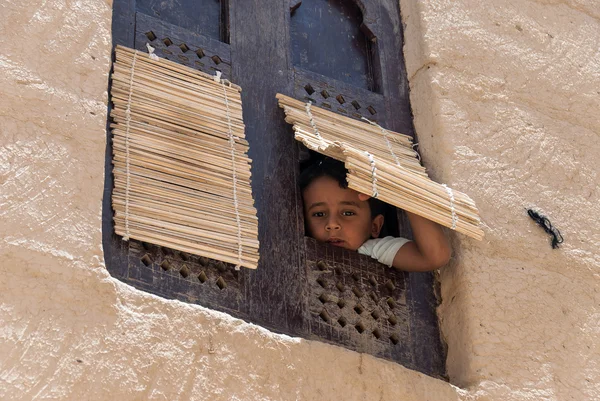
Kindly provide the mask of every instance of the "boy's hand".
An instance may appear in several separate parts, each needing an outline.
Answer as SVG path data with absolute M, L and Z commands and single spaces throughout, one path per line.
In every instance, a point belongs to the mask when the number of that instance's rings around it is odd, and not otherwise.
M 396 253 L 393 259 L 392 266 L 398 269 L 406 271 L 429 271 L 434 270 L 443 266 L 449 261 L 451 254 L 451 250 L 448 241 L 443 232 L 441 226 L 421 216 L 406 211 L 413 232 L 414 240 L 401 247 Z M 358 197 L 360 201 L 366 201 L 372 197 L 370 195 L 359 193 Z
M 448 263 L 451 256 L 451 249 L 440 225 L 418 215 L 406 211 L 413 233 L 414 240 L 399 249 L 394 258 L 393 266 L 398 269 L 408 271 L 430 271 L 441 267 Z

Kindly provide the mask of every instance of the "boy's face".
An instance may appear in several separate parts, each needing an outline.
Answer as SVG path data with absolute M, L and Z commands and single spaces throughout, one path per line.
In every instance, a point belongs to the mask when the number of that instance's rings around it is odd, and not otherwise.
M 359 199 L 359 193 L 351 189 L 341 188 L 336 180 L 330 177 L 325 176 L 314 179 L 303 193 L 305 219 L 311 236 L 319 241 L 326 242 L 351 250 L 356 250 L 367 240 L 372 237 L 377 238 L 383 222 L 383 216 L 379 215 L 372 220 L 368 201 Z

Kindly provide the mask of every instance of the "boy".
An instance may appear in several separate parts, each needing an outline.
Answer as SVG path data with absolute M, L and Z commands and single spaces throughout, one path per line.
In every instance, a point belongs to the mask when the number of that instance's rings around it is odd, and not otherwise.
M 384 216 L 377 212 L 377 200 L 347 188 L 346 175 L 347 171 L 342 162 L 329 158 L 324 158 L 308 167 L 301 173 L 300 183 L 304 204 L 304 212 L 308 233 L 315 239 L 371 256 L 382 263 L 404 271 L 430 271 L 444 266 L 449 260 L 451 251 L 448 242 L 439 225 L 420 216 L 407 212 L 415 241 L 392 237 L 378 238 L 384 223 Z

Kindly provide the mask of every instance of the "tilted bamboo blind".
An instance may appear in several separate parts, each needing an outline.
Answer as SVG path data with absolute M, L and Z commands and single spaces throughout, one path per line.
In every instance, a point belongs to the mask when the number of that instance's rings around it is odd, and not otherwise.
M 115 232 L 126 240 L 131 238 L 199 255 L 250 268 L 256 268 L 258 261 L 258 224 L 250 186 L 250 160 L 247 155 L 248 147 L 244 134 L 240 88 L 219 79 L 181 65 L 117 45 L 111 91 L 113 107 L 111 112 L 113 140 L 114 189 L 112 199 L 114 214 Z
M 344 162 L 348 172 L 347 179 L 349 187 L 359 192 L 373 196 L 385 202 L 422 216 L 457 231 L 479 240 L 483 239 L 483 231 L 479 228 L 480 220 L 475 203 L 465 194 L 451 189 L 445 185 L 436 183 L 429 178 L 417 158 L 417 153 L 412 149 L 412 137 L 387 130 L 372 122 L 362 122 L 310 105 L 278 93 L 279 104 L 284 110 L 287 122 L 293 125 L 296 140 L 301 142 L 310 149 Z

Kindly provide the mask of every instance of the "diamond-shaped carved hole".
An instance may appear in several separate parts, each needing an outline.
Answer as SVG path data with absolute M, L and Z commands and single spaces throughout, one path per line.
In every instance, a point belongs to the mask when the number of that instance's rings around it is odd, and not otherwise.
M 203 271 L 199 273 L 197 277 L 200 283 L 205 283 L 208 279 L 207 274 Z
M 331 105 L 328 103 L 323 102 L 320 106 L 323 108 L 331 109 Z
M 206 257 L 200 257 L 199 260 L 199 264 L 204 267 L 207 267 L 209 263 L 209 259 Z
M 371 314 L 371 315 L 374 320 L 378 320 L 379 319 L 381 315 L 380 314 L 377 310 L 373 310 Z
M 361 298 L 364 294 L 361 290 L 355 287 L 352 290 L 355 295 L 359 298 Z
M 399 343 L 399 339 L 398 335 L 394 334 L 393 333 L 390 337 L 390 341 L 395 345 L 397 345 Z
M 351 103 L 356 110 L 359 110 L 361 107 L 361 105 L 355 100 L 354 99 Z
M 188 254 L 184 252 L 180 252 L 180 256 L 183 261 L 188 261 L 189 259 Z
M 338 307 L 341 309 L 343 309 L 345 307 L 346 303 L 343 299 L 339 299 L 337 303 Z
M 167 47 L 173 45 L 173 43 L 169 38 L 165 38 L 164 40 L 163 38 L 163 42 Z
M 388 306 L 392 309 L 396 308 L 397 305 L 394 299 L 390 297 L 389 297 L 386 302 L 387 302 Z
M 366 328 L 362 322 L 360 322 L 356 324 L 355 327 L 358 332 L 362 334 L 365 330 Z
M 328 323 L 331 321 L 331 317 L 330 316 L 326 310 L 322 310 L 319 316 L 321 317 L 321 319 Z
M 146 31 L 145 36 L 151 41 L 153 41 L 157 39 L 156 35 L 151 31 L 147 32 Z
M 382 335 L 381 331 L 380 330 L 376 328 L 377 329 L 374 329 L 372 333 L 373 335 L 376 339 L 380 339 Z
M 336 282 L 336 287 L 340 292 L 344 292 L 345 291 L 345 287 L 343 283 L 339 282 L 337 284 Z
M 340 94 L 341 95 L 336 96 L 336 100 L 341 104 L 344 104 L 346 102 L 343 96 Z
M 389 323 L 393 326 L 395 326 L 398 322 L 398 320 L 396 316 L 392 315 L 391 314 L 388 318 Z
M 320 92 L 322 97 L 325 99 L 329 98 L 330 96 L 330 94 L 326 91 L 328 90 L 323 90 Z
M 197 51 L 195 52 L 198 57 L 198 58 L 202 59 L 201 58 L 205 57 L 205 54 L 202 49 L 198 48 L 200 49 L 195 50 Z
M 149 243 L 145 242 L 141 242 L 142 247 L 146 250 L 148 250 L 152 247 L 151 246 Z
M 145 254 L 141 259 L 141 260 L 144 265 L 148 267 L 149 266 L 152 264 L 152 261 L 149 255 L 147 254 Z
M 378 296 L 373 292 L 369 294 L 370 298 L 374 301 L 373 302 L 377 304 L 379 301 L 379 300 Z
M 304 87 L 305 90 L 309 96 L 311 95 L 315 92 L 314 88 L 309 84 L 311 83 L 307 83 Z
M 188 266 L 184 265 L 180 270 L 179 272 L 180 274 L 183 278 L 187 278 L 190 275 L 191 271 Z
M 166 260 L 164 260 L 160 265 L 163 270 L 166 271 L 170 270 L 172 267 L 170 263 Z
M 322 271 L 324 271 L 328 269 L 328 268 L 327 264 L 323 261 L 318 261 L 317 264 L 317 268 Z
M 342 275 L 343 273 L 342 269 L 338 267 L 334 268 L 334 271 L 336 275 Z
M 394 291 L 395 287 L 396 288 L 392 281 L 390 280 L 389 280 L 385 283 L 385 287 L 391 291 Z
M 368 106 L 367 109 L 371 115 L 375 115 L 377 113 L 374 107 L 370 106 Z
M 190 50 L 188 46 L 184 43 L 183 43 L 179 45 L 179 47 L 183 53 L 184 53 Z
M 327 281 L 326 280 L 322 278 L 319 278 L 316 280 L 319 285 L 323 288 L 326 288 L 327 284 Z
M 374 286 L 377 286 L 377 282 L 374 276 L 370 276 L 369 279 L 369 283 Z
M 219 277 L 216 282 L 216 284 L 219 288 L 221 290 L 225 289 L 227 286 L 226 282 L 225 281 L 222 277 Z
M 320 295 L 318 299 L 319 299 L 320 302 L 324 304 L 329 301 L 329 297 L 324 293 Z
M 364 311 L 364 307 L 363 309 L 362 305 L 358 304 L 353 308 L 355 312 L 359 315 L 363 313 Z
M 211 58 L 216 65 L 219 65 L 222 61 L 222 59 L 217 55 L 213 55 Z
M 351 276 L 354 280 L 358 282 L 359 280 L 360 282 L 360 275 L 356 273 L 353 273 Z
M 341 327 L 345 327 L 347 324 L 347 320 L 343 316 L 338 319 L 338 323 Z
M 227 269 L 225 265 L 222 261 L 219 261 L 216 265 L 217 270 L 219 270 L 219 272 L 225 272 Z

